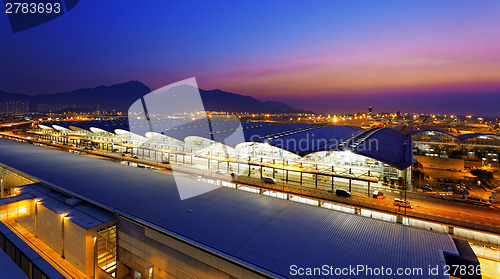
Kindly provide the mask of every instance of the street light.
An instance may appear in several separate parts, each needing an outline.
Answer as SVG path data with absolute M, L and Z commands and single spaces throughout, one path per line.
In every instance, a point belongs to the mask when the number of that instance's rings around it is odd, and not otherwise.
M 282 155 L 283 163 L 282 168 L 283 166 L 283 170 L 282 185 L 282 190 L 284 193 L 285 181 L 285 160 L 284 155 Z
M 94 246 L 94 252 L 93 269 L 93 278 L 96 278 L 96 270 L 97 254 L 97 234 L 93 235 L 92 235 Z
M 35 206 L 35 217 L 34 221 L 35 225 L 35 231 L 37 230 L 38 216 L 38 204 L 41 202 L 40 199 L 36 198 L 35 200 L 34 198 Z
M 152 279 L 153 277 L 154 265 L 150 265 L 146 268 L 148 268 L 149 274 L 148 279 Z
M 5 188 L 6 183 L 4 178 L 0 178 L 0 198 L 4 198 L 4 194 Z
M 61 219 L 61 234 L 62 248 L 62 252 L 61 254 L 62 258 L 65 258 L 64 251 L 64 221 L 67 217 L 67 213 L 62 213 L 61 215 L 60 213 Z

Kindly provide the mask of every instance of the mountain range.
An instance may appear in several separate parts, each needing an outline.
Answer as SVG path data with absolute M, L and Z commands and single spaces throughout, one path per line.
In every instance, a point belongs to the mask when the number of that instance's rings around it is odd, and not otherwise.
M 138 81 L 129 81 L 129 82 L 108 86 L 101 86 L 93 88 L 78 89 L 74 91 L 39 95 L 31 95 L 11 93 L 5 92 L 0 90 L 0 103 L 8 101 L 21 100 L 28 100 L 30 111 L 47 111 L 48 107 L 52 110 L 59 110 L 62 108 L 76 108 L 86 110 L 95 110 L 98 106 L 100 110 L 125 112 L 129 109 L 130 105 L 143 96 L 151 92 L 151 89 L 144 84 Z M 275 101 L 261 101 L 252 97 L 224 91 L 218 89 L 212 90 L 205 90 L 199 89 L 206 111 L 246 112 L 253 113 L 295 113 L 306 112 L 299 109 L 294 108 L 284 103 Z

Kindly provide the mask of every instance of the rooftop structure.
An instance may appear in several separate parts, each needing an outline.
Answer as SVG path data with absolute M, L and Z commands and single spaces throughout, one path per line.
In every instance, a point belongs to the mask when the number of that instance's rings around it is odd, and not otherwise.
M 133 168 L 114 163 L 12 141 L 0 139 L 0 163 L 37 179 L 44 185 L 64 194 L 84 200 L 143 226 L 144 230 L 133 235 L 161 240 L 163 236 L 174 238 L 190 244 L 197 249 L 219 255 L 232 264 L 245 267 L 250 273 L 264 277 L 285 278 L 290 277 L 290 266 L 317 267 L 327 264 L 337 267 L 347 267 L 353 263 L 370 266 L 391 268 L 440 266 L 444 264 L 443 252 L 459 254 L 451 236 L 363 217 L 260 195 L 243 192 L 223 187 L 202 195 L 186 200 L 180 201 L 173 176 L 143 169 Z M 144 251 L 144 257 L 153 251 Z M 359 278 L 371 278 L 362 274 Z M 430 277 L 424 273 L 422 278 Z
M 173 138 L 180 141 L 184 141 L 191 136 L 203 137 L 212 140 L 234 146 L 243 143 L 223 141 L 237 131 L 242 131 L 242 138 L 243 142 L 248 142 L 267 143 L 271 145 L 301 156 L 305 156 L 312 153 L 324 151 L 347 151 L 380 161 L 401 170 L 408 168 L 413 162 L 411 137 L 394 129 L 382 128 L 363 129 L 350 126 L 331 126 L 307 124 L 286 124 L 270 122 L 248 122 L 212 120 L 210 124 L 205 121 L 195 121 L 186 125 L 176 126 L 174 122 L 161 125 L 165 128 L 161 134 L 156 133 L 156 135 Z M 78 122 L 57 122 L 41 125 L 40 128 L 62 130 L 66 129 L 75 131 L 82 130 L 90 131 L 97 134 L 104 132 L 115 134 L 130 133 L 128 121 L 92 121 Z M 142 137 L 148 137 L 151 133 L 147 125 L 134 127 L 135 134 Z

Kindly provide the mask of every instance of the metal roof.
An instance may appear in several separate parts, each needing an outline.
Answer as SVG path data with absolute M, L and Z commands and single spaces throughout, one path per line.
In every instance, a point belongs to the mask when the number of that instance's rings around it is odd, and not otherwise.
M 420 131 L 416 131 L 409 133 L 412 135 L 420 133 L 427 133 L 431 132 L 438 133 L 445 136 L 456 139 L 460 141 L 464 141 L 472 138 L 487 137 L 491 137 L 496 139 L 500 139 L 500 135 L 496 134 L 476 133 L 471 133 L 463 134 L 456 136 L 450 134 L 446 132 L 437 130 L 418 130 Z
M 436 130 L 428 129 L 430 130 L 422 130 L 414 131 L 408 134 L 414 135 L 422 133 L 428 133 L 426 134 L 432 133 L 445 136 L 454 139 L 459 140 L 459 138 L 444 131 Z
M 0 221 L 0 234 L 4 235 L 7 239 L 25 255 L 34 265 L 51 279 L 64 279 L 65 277 L 34 250 L 4 224 Z M 5 254 L 3 250 L 0 249 L 0 278 L 28 278 L 18 266 Z
M 500 139 L 500 135 L 493 134 L 475 133 L 470 133 L 468 134 L 463 134 L 458 136 L 457 138 L 462 141 L 464 141 L 468 139 L 474 138 L 485 137 L 491 137 L 496 139 Z
M 22 196 L 27 195 L 39 199 L 43 206 L 58 214 L 68 214 L 65 216 L 69 217 L 69 221 L 86 230 L 115 220 L 116 218 L 111 212 L 84 201 L 77 203 L 73 206 L 66 203 L 66 202 L 70 197 L 59 192 L 55 191 L 43 186 L 39 183 L 35 183 L 19 187 Z
M 0 250 L 0 264 L 1 276 L 5 278 L 13 278 L 22 279 L 24 278 L 28 279 L 28 278 L 18 266 L 7 256 L 3 250 Z
M 0 139 L 0 163 L 32 176 L 63 191 L 72 193 L 81 198 L 154 227 L 168 233 L 259 270 L 277 278 L 290 278 L 290 265 L 305 267 L 320 267 L 324 264 L 340 267 L 359 264 L 375 267 L 424 267 L 423 278 L 431 278 L 424 271 L 429 266 L 443 265 L 443 251 L 458 254 L 451 236 L 359 216 L 241 191 L 224 187 L 186 200 L 180 201 L 173 176 L 78 155 L 4 139 Z M 358 278 L 369 278 L 372 276 L 359 276 Z
M 212 117 L 210 121 L 200 119 L 184 123 L 175 119 L 155 124 L 155 132 L 160 132 L 167 136 L 183 141 L 188 136 L 199 136 L 234 146 L 242 142 L 266 142 L 272 145 L 302 156 L 321 151 L 348 151 L 378 160 L 402 170 L 408 168 L 413 162 L 411 136 L 393 129 L 385 128 L 376 128 L 364 130 L 358 127 L 346 126 L 332 126 L 308 124 L 288 124 L 269 122 L 244 122 L 234 121 L 234 117 L 227 120 L 222 117 L 217 118 Z M 52 124 L 67 128 L 73 126 L 88 130 L 92 127 L 112 132 L 116 129 L 128 130 L 143 136 L 152 129 L 145 123 L 135 123 L 129 128 L 126 120 L 118 121 L 56 122 Z M 234 134 L 237 139 L 232 142 L 226 141 Z
M 28 193 L 22 193 L 20 194 L 15 196 L 11 196 L 1 199 L 0 200 L 0 206 L 20 201 L 27 200 L 31 200 L 36 197 Z

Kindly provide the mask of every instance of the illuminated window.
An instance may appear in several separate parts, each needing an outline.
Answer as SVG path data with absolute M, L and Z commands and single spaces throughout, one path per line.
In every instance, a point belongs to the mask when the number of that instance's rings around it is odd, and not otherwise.
M 20 201 L 0 206 L 0 221 L 8 220 L 17 218 L 25 216 L 30 214 L 29 213 L 30 201 L 26 200 L 22 201 Z
M 98 267 L 105 271 L 107 273 L 115 277 L 116 273 L 116 240 L 117 242 L 116 233 L 116 224 L 107 228 L 101 230 L 97 232 L 97 261 Z

